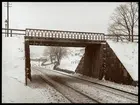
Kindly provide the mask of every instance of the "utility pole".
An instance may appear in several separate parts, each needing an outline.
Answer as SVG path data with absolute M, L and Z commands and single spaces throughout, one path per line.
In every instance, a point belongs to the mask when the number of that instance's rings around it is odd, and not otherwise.
M 9 4 L 9 2 L 7 2 L 7 5 L 5 5 L 7 8 L 7 36 L 8 38 L 9 30 L 9 7 L 11 7 Z
M 7 27 L 7 20 L 5 20 L 5 30 Z M 5 38 L 7 34 L 8 33 L 6 29 L 5 31 Z
M 8 31 L 9 27 L 9 2 L 7 2 L 7 37 L 9 33 L 9 29 Z

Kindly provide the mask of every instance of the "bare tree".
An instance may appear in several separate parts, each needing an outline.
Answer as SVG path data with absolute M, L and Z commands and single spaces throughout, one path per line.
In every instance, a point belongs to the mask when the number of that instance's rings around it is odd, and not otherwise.
M 138 32 L 137 33 L 138 29 L 138 3 L 136 2 L 130 2 L 125 4 L 124 4 L 117 7 L 114 12 L 112 16 L 111 17 L 111 23 L 108 28 L 108 30 L 109 34 L 120 35 L 120 34 L 123 35 L 130 36 L 127 38 L 126 36 L 126 39 L 130 40 L 128 41 L 133 41 L 133 35 L 137 34 Z
M 53 62 L 53 58 L 55 57 L 57 61 L 57 65 L 59 65 L 61 61 L 62 58 L 67 55 L 67 49 L 63 47 L 55 47 L 49 46 L 51 47 L 47 47 L 44 52 L 44 55 L 48 56 L 47 55 L 50 57 L 51 62 Z

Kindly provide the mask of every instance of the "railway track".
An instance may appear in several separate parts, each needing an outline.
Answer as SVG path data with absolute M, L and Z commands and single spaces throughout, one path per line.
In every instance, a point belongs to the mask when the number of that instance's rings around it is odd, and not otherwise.
M 72 75 L 71 75 L 67 73 L 60 72 L 56 70 L 55 69 L 56 72 L 61 74 L 70 76 L 81 80 L 87 81 L 91 83 L 92 83 L 103 86 L 104 87 L 110 88 L 116 90 L 126 93 L 136 96 L 138 96 L 138 94 L 131 92 L 130 92 L 116 88 L 109 86 L 96 82 L 86 79 Z M 53 69 L 53 71 L 54 71 L 54 70 Z
M 58 83 L 53 80 L 52 80 L 48 77 L 46 75 L 42 75 L 44 74 L 44 72 L 37 70 L 33 69 L 38 73 L 40 72 L 40 73 L 41 80 L 42 78 L 45 82 L 53 87 L 58 91 L 64 96 L 72 103 L 100 103 L 98 101 L 80 92 L 71 87 Z
M 91 83 L 97 84 L 98 85 L 102 85 L 102 86 L 110 88 L 116 90 L 121 91 L 125 93 L 131 94 L 135 96 L 138 96 L 138 94 L 131 92 L 130 92 L 116 88 L 109 86 L 96 82 L 83 78 L 72 75 L 71 75 L 67 73 L 60 72 L 56 70 L 51 70 L 61 74 L 66 75 L 79 79 L 90 82 Z M 41 69 L 43 69 L 42 67 Z M 39 69 L 40 69 L 40 68 L 39 67 Z
M 138 101 L 138 95 L 130 93 L 130 92 L 123 91 L 119 89 L 117 89 L 107 86 L 105 86 L 101 84 L 96 83 L 79 78 L 77 78 L 77 77 L 66 74 L 59 72 L 56 71 L 56 72 L 52 70 L 48 72 L 51 72 L 52 72 L 56 74 L 56 75 L 54 76 L 58 78 L 54 80 L 58 82 L 62 81 L 61 82 L 61 84 L 64 84 L 70 88 L 72 88 L 79 92 L 82 91 L 77 88 L 79 87 L 75 87 L 75 86 L 71 84 L 66 82 L 65 78 L 62 77 L 67 76 L 70 78 L 75 79 L 75 81 L 82 81 L 84 80 L 84 84 L 87 85 L 91 86 L 95 88 L 97 89 L 95 90 L 101 90 L 102 92 L 106 92 L 107 94 L 107 92 L 113 96 L 116 97 L 113 95 L 116 95 L 120 97 L 120 98 L 124 98 L 124 99 L 129 101 L 131 103 L 137 103 Z M 47 70 L 42 71 L 42 70 L 40 71 L 40 68 L 36 68 L 34 69 L 38 70 L 43 73 L 43 75 L 44 73 L 45 75 Z M 104 103 L 104 101 L 100 100 L 96 97 L 96 99 L 94 96 L 94 99 L 98 100 L 98 103 Z M 58 73 L 64 76 L 60 77 L 62 76 L 57 76 Z M 50 78 L 52 76 L 48 74 L 50 73 L 47 73 L 47 74 Z M 90 97 L 92 97 L 88 94 L 87 96 Z M 82 92 L 82 94 L 85 94 L 85 92 Z M 57 72 L 57 74 L 55 73 Z
M 83 80 L 87 82 L 88 81 L 89 83 L 93 83 L 93 84 L 98 85 L 98 89 L 100 85 L 100 89 L 104 90 L 104 88 L 107 89 L 109 88 L 110 90 L 112 90 L 112 93 L 115 93 L 116 95 L 120 95 L 120 92 L 122 94 L 121 96 L 124 96 L 124 94 L 127 94 L 125 95 L 128 99 L 134 100 L 134 101 L 138 101 L 138 94 L 133 93 L 129 92 L 119 89 L 105 85 L 104 85 L 100 83 L 94 82 L 93 81 L 89 81 L 90 80 L 84 79 L 84 78 L 76 77 L 76 76 L 69 75 L 70 74 L 62 73 L 62 72 L 55 71 L 58 73 L 72 77 L 72 78 L 74 77 L 74 78 L 76 78 L 81 80 Z M 101 87 L 101 86 L 103 86 Z M 110 92 L 111 92 L 111 91 Z M 131 97 L 131 98 L 130 97 Z M 133 98 L 132 98 L 133 97 Z

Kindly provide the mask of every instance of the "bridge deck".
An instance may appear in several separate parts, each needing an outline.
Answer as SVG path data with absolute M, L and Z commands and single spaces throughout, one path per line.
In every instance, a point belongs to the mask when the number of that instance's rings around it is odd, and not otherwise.
M 35 45 L 46 46 L 44 45 L 51 46 L 60 46 L 75 47 L 84 47 L 88 45 L 97 44 L 103 44 L 107 41 L 103 40 L 93 40 L 79 39 L 71 39 L 57 38 L 53 38 L 39 37 L 29 36 L 25 36 L 25 40 L 30 42 L 28 43 L 31 45 Z

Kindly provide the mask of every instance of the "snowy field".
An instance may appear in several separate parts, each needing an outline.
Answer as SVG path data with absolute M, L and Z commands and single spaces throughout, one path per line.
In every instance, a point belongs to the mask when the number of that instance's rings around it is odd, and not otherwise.
M 60 65 L 58 67 L 62 69 L 73 71 L 75 71 L 85 51 L 85 48 L 83 47 L 67 47 L 67 55 L 62 58 Z M 41 46 L 41 47 L 36 46 L 32 46 L 30 51 L 31 51 L 31 55 L 32 54 L 35 52 L 37 53 L 33 55 L 35 56 L 32 56 L 32 58 L 37 58 L 36 54 L 37 55 L 40 57 L 40 58 L 45 56 L 43 55 L 42 51 L 43 53 L 43 50 L 47 49 L 47 46 L 46 48 Z M 52 69 L 53 69 L 54 64 L 52 64 L 49 63 L 51 63 L 50 59 L 48 59 L 48 61 L 43 64 L 47 64 L 50 64 L 50 65 L 47 65 L 47 67 L 47 68 Z M 36 61 L 35 63 L 35 61 L 31 61 L 31 64 L 37 66 L 35 65 L 41 66 L 41 61 L 40 63 Z M 35 50 L 39 48 L 40 51 L 36 50 L 38 51 Z M 46 66 L 42 66 L 45 68 Z M 42 52 L 40 52 L 41 50 Z
M 76 72 L 75 71 L 84 53 L 85 48 L 79 47 L 81 48 L 70 47 L 68 50 L 68 55 L 62 59 L 60 66 L 57 67 L 68 70 Z
M 30 83 L 29 81 L 30 85 L 29 86 L 25 86 L 25 70 L 24 51 L 24 37 L 22 36 L 18 37 L 2 37 L 2 103 L 63 103 L 68 102 L 68 100 L 53 88 L 50 86 L 46 84 L 46 85 L 44 84 L 40 89 L 40 82 L 36 83 Z M 78 54 L 74 55 L 74 53 L 76 50 L 71 49 L 70 52 L 72 52 L 70 55 L 63 59 L 63 60 L 60 66 L 64 69 L 74 70 L 74 69 L 78 63 L 82 55 L 78 56 Z M 37 62 L 31 62 L 31 64 L 35 64 L 38 66 L 40 66 L 41 65 Z M 71 64 L 75 64 L 75 66 L 71 66 Z M 125 88 L 125 84 L 121 87 Z M 53 67 L 51 64 L 50 69 Z M 131 61 L 133 59 L 132 57 Z M 135 74 L 139 75 L 136 73 L 135 73 Z M 69 64 L 68 62 L 69 60 Z
M 34 86 L 25 86 L 25 70 L 24 51 L 24 37 L 14 37 L 6 38 L 8 37 L 3 37 L 2 40 L 2 103 L 69 103 L 69 101 L 52 87 L 46 84 L 47 85 L 41 85 L 44 87 L 40 88 L 32 88 L 35 87 L 39 87 L 41 80 L 40 81 L 37 79 L 38 84 L 31 84 Z M 32 73 L 33 75 L 33 72 Z
M 45 86 L 40 89 L 36 88 L 33 88 L 29 86 L 25 86 L 25 71 L 24 48 L 24 38 L 23 36 L 17 37 L 2 37 L 2 103 L 65 103 L 65 102 L 69 103 L 69 101 L 63 96 L 58 92 L 50 86 L 48 84 L 47 89 Z M 32 55 L 38 57 L 42 57 L 42 55 L 41 50 L 43 53 L 44 48 L 42 46 L 41 48 L 34 46 L 35 47 L 34 49 L 32 45 L 31 48 L 30 46 L 32 52 L 37 52 Z M 31 61 L 31 64 L 33 64 L 36 66 L 41 66 L 41 63 Z M 51 65 L 46 67 L 49 69 L 53 69 L 53 65 Z M 72 59 L 69 63 L 73 64 L 72 63 L 73 60 Z M 68 57 L 65 59 L 69 59 Z M 38 86 L 34 86 L 32 87 L 36 87 Z M 57 98 L 59 99 L 56 99 Z

